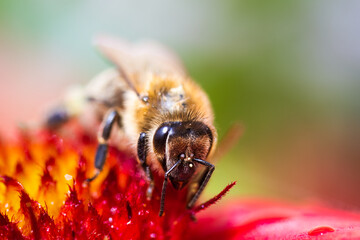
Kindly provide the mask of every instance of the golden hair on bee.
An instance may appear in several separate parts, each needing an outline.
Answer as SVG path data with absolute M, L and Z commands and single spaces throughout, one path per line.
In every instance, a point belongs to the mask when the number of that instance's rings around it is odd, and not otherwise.
M 154 42 L 146 42 L 131 44 L 121 40 L 102 36 L 96 43 L 101 52 L 115 65 L 115 69 L 105 71 L 93 79 L 86 88 L 84 94 L 89 101 L 95 112 L 102 121 L 99 131 L 98 139 L 99 143 L 95 158 L 96 174 L 87 181 L 92 181 L 100 174 L 106 159 L 111 132 L 116 129 L 130 141 L 133 151 L 137 156 L 139 164 L 144 170 L 149 182 L 147 197 L 151 198 L 154 185 L 151 171 L 158 171 L 164 175 L 164 179 L 160 203 L 160 217 L 164 211 L 165 197 L 168 181 L 172 182 L 173 188 L 180 189 L 189 184 L 192 190 L 189 194 L 187 206 L 191 209 L 207 184 L 215 168 L 210 161 L 216 147 L 217 139 L 217 133 L 214 124 L 214 117 L 210 102 L 205 92 L 187 75 L 181 62 L 171 51 Z M 48 126 L 56 125 L 63 119 L 55 114 L 48 119 Z M 116 124 L 119 128 L 113 128 Z

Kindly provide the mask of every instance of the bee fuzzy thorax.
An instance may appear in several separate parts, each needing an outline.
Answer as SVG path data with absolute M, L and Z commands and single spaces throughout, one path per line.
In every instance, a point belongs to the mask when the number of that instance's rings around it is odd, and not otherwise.
M 198 85 L 197 85 L 188 78 L 183 79 L 178 77 L 161 77 L 154 75 L 147 86 L 140 95 L 147 96 L 148 101 L 146 102 L 137 101 L 138 106 L 135 110 L 135 117 L 138 121 L 138 125 L 142 127 L 142 130 L 148 130 L 145 128 L 150 128 L 149 124 L 155 125 L 160 124 L 165 121 L 194 121 L 202 119 L 212 125 L 213 125 L 213 115 L 208 98 L 203 92 Z

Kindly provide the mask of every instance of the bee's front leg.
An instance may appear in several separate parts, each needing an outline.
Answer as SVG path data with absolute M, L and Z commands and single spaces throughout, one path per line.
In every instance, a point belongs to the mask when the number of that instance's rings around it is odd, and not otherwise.
M 167 185 L 168 177 L 172 171 L 176 169 L 176 168 L 181 162 L 181 160 L 179 160 L 165 173 L 164 180 L 162 190 L 160 203 L 160 207 L 159 216 L 161 217 L 163 215 L 164 211 L 165 197 Z
M 151 198 L 154 187 L 154 183 L 153 178 L 150 167 L 149 166 L 146 161 L 147 153 L 148 149 L 147 148 L 147 137 L 146 133 L 142 132 L 139 137 L 138 142 L 137 148 L 138 158 L 142 167 L 144 170 L 147 177 L 149 181 L 149 186 L 147 190 L 147 199 L 150 200 Z
M 192 208 L 195 203 L 204 189 L 210 179 L 212 174 L 215 169 L 215 166 L 212 164 L 206 161 L 199 159 L 194 159 L 192 160 L 203 165 L 207 168 L 205 173 L 204 174 L 200 179 L 198 183 L 199 184 L 195 183 L 193 184 L 197 184 L 198 187 L 195 193 L 189 200 L 190 200 L 187 205 L 188 208 Z M 194 189 L 190 189 L 190 191 L 194 191 Z
M 121 126 L 121 118 L 119 114 L 116 110 L 111 110 L 105 117 L 103 122 L 102 122 L 100 130 L 101 134 L 98 138 L 98 141 L 99 145 L 98 145 L 95 157 L 95 164 L 96 172 L 94 176 L 86 180 L 87 182 L 91 182 L 92 181 L 99 175 L 103 168 L 104 164 L 105 163 L 108 151 L 108 141 L 110 137 L 111 131 L 115 122 L 120 126 Z

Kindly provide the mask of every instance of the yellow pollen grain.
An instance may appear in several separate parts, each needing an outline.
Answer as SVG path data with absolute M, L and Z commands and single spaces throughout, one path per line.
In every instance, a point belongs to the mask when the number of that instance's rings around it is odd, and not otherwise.
M 67 174 L 64 175 L 64 176 L 67 181 L 69 181 L 73 179 L 73 177 L 71 175 Z

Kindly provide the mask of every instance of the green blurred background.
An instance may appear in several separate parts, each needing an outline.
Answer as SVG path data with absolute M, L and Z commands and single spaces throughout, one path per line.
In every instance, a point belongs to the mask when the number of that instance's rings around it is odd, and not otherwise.
M 266 197 L 288 199 L 298 201 L 317 200 L 345 208 L 360 208 L 360 194 L 357 187 L 360 180 L 360 15 L 360 1 L 281 1 L 231 0 L 183 1 L 147 0 L 125 1 L 120 0 L 8 1 L 0 1 L 0 94 L 1 132 L 10 134 L 16 123 L 36 121 L 50 103 L 59 100 L 68 87 L 76 83 L 85 84 L 88 80 L 107 66 L 103 59 L 97 54 L 91 43 L 94 36 L 104 33 L 133 40 L 153 38 L 171 47 L 180 55 L 192 76 L 203 86 L 210 96 L 215 110 L 217 127 L 221 136 L 235 122 L 241 122 L 245 128 L 245 133 L 233 151 L 218 163 L 214 176 L 206 192 L 207 197 L 217 193 L 228 183 L 237 179 L 238 185 L 230 194 L 247 197 Z

